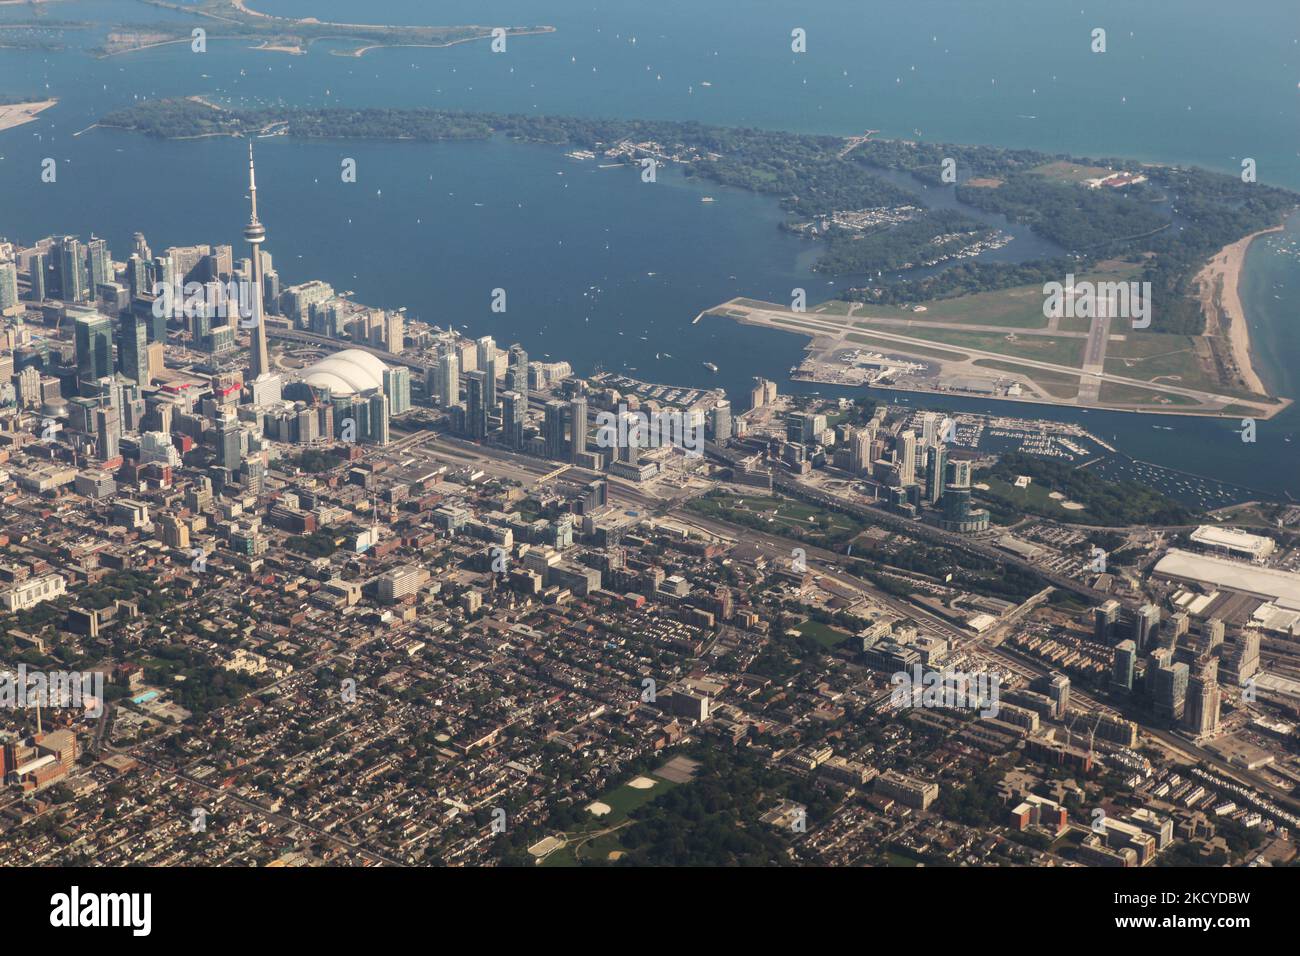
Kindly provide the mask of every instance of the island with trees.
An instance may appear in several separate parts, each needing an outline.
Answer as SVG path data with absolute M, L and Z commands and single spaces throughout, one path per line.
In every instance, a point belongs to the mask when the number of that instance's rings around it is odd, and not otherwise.
M 254 40 L 258 49 L 300 55 L 319 40 L 340 41 L 343 45 L 332 53 L 356 57 L 376 48 L 398 46 L 440 47 L 492 37 L 495 29 L 503 30 L 506 37 L 555 32 L 552 26 L 522 26 L 463 25 L 447 26 L 393 25 L 332 22 L 311 18 L 294 18 L 272 15 L 253 9 L 243 0 L 200 0 L 186 3 L 169 0 L 140 0 L 154 8 L 195 18 L 191 23 L 169 20 L 157 24 L 116 26 L 109 31 L 103 44 L 94 51 L 101 56 L 111 56 L 170 43 L 191 42 L 196 26 L 204 31 L 205 40 Z
M 815 269 L 834 275 L 872 277 L 871 284 L 848 294 L 848 298 L 885 304 L 902 304 L 1043 282 L 1110 260 L 1129 261 L 1153 288 L 1152 330 L 1198 335 L 1205 323 L 1192 281 L 1204 258 L 1249 234 L 1278 225 L 1300 198 L 1286 190 L 1200 169 L 1054 156 L 1030 150 L 867 139 L 846 150 L 844 137 L 705 125 L 701 123 L 463 112 L 433 109 L 319 108 L 229 109 L 194 98 L 147 101 L 105 116 L 100 123 L 165 138 L 276 133 L 304 139 L 439 141 L 485 139 L 493 136 L 598 152 L 635 165 L 646 159 L 681 164 L 686 175 L 777 197 L 789 216 L 787 228 L 822 219 L 831 224 L 810 234 L 824 245 Z M 921 185 L 939 183 L 944 160 L 953 160 L 960 173 L 957 198 L 972 210 L 1002 214 L 1063 249 L 1059 258 L 1022 262 L 956 262 L 934 274 L 911 279 L 906 267 L 920 263 L 937 238 L 958 235 L 960 247 L 987 239 L 993 230 L 977 219 L 957 211 L 928 209 L 920 196 L 880 175 L 882 170 L 907 172 Z M 842 212 L 902 207 L 917 211 L 904 221 L 850 230 L 833 224 Z M 1060 170 L 1098 170 L 1104 175 L 1130 174 L 1134 181 L 1122 189 L 1088 187 Z M 1169 201 L 1177 196 L 1177 228 Z M 874 276 L 902 269 L 902 276 Z

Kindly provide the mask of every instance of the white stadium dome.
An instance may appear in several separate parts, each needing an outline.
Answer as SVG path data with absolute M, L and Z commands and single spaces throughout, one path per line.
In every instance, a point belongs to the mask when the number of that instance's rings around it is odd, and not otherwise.
M 383 388 L 383 373 L 389 369 L 381 360 L 366 351 L 349 349 L 331 355 L 306 369 L 303 374 L 303 381 L 316 388 L 328 388 L 332 394 L 337 396 L 355 394 Z

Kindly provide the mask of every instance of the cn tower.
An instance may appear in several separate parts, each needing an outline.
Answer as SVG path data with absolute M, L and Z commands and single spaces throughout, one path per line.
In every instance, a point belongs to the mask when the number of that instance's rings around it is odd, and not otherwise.
M 256 380 L 264 377 L 271 373 L 263 311 L 263 269 L 260 248 L 266 237 L 266 229 L 258 220 L 253 149 L 253 143 L 249 142 L 249 192 L 251 207 L 250 219 L 244 230 L 244 236 L 250 245 L 252 277 L 251 313 L 252 329 L 250 346 L 251 358 L 251 379 Z

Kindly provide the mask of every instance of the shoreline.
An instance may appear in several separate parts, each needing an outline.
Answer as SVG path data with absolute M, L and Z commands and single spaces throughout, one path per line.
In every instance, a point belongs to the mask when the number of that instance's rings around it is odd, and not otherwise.
M 1079 379 L 1080 389 L 1089 378 L 1154 394 L 1179 395 L 1194 399 L 1195 405 L 1113 399 L 1061 398 L 1045 394 L 968 394 L 922 380 L 851 385 L 810 375 L 789 375 L 791 381 L 837 387 L 882 389 L 943 397 L 1049 405 L 1060 408 L 1213 419 L 1236 419 L 1248 417 L 1266 422 L 1294 405 L 1293 399 L 1262 394 L 1253 397 L 1158 383 L 1104 373 L 1096 375 L 1077 369 L 964 346 L 948 345 L 875 329 L 857 331 L 848 327 L 832 328 L 769 321 L 766 314 L 789 314 L 783 306 L 757 305 L 741 296 L 704 311 L 697 319 L 706 316 L 805 337 L 805 352 L 851 342 L 855 334 L 887 341 L 866 345 L 886 353 L 914 357 L 939 367 L 936 382 L 941 382 L 985 358 L 1022 367 L 1011 373 L 1041 393 L 1043 385 L 1032 374 L 1039 369 Z M 937 352 L 952 353 L 942 357 Z
M 1201 303 L 1206 316 L 1206 337 L 1221 339 L 1226 344 L 1227 352 L 1244 386 L 1250 390 L 1264 395 L 1269 394 L 1252 362 L 1250 333 L 1244 307 L 1240 295 L 1240 285 L 1249 248 L 1258 236 L 1283 231 L 1284 225 L 1280 224 L 1248 235 L 1216 252 L 1195 276 Z
M 305 55 L 314 43 L 327 40 L 340 41 L 356 39 L 347 35 L 311 37 L 298 44 L 290 45 L 283 42 L 286 37 L 274 37 L 259 39 L 253 35 L 238 34 L 226 35 L 215 34 L 207 36 L 209 41 L 243 41 L 252 44 L 246 48 L 254 51 L 280 53 L 290 55 Z M 345 50 L 332 50 L 331 55 L 354 57 L 359 57 L 372 50 L 406 48 L 443 49 L 464 43 L 477 42 L 491 39 L 490 32 L 438 42 L 417 43 L 375 42 Z M 157 40 L 118 49 L 107 49 L 95 55 L 99 60 L 169 45 L 191 43 L 191 36 Z M 558 32 L 552 25 L 528 29 L 512 29 L 507 33 L 507 37 L 540 36 Z
M 490 33 L 485 35 L 465 37 L 438 43 L 382 43 L 365 45 L 350 51 L 332 50 L 333 55 L 359 57 L 375 49 L 419 48 L 440 49 L 491 38 Z M 545 35 L 556 32 L 556 27 L 546 26 L 533 29 L 509 30 L 507 37 Z M 322 37 L 317 39 L 330 39 Z
M 1278 398 L 1279 403 L 1276 409 L 1258 411 L 1250 417 L 1236 412 L 1228 413 L 1226 408 L 1214 412 L 1191 410 L 1179 407 L 1157 408 L 1132 404 L 1084 404 L 1058 401 L 1023 395 L 1017 396 L 970 394 L 911 386 L 902 386 L 887 384 L 872 384 L 863 387 L 870 389 L 967 400 L 1042 405 L 1065 409 L 1157 416 L 1173 416 L 1211 420 L 1240 420 L 1243 416 L 1266 422 L 1291 407 L 1294 401 L 1288 398 Z M 812 381 L 816 384 L 838 386 L 834 383 L 821 383 L 814 380 L 791 379 L 797 381 Z
M 54 106 L 60 101 L 56 97 L 46 100 L 12 104 L 0 105 L 0 131 L 11 129 L 36 120 L 40 113 Z

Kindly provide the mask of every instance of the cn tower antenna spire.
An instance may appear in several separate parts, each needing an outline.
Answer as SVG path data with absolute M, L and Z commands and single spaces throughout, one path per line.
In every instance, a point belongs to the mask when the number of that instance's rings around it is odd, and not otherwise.
M 253 149 L 253 144 L 250 139 L 249 146 L 249 185 L 251 208 L 251 222 L 255 223 L 258 222 L 257 212 L 256 195 L 255 172 Z

